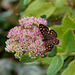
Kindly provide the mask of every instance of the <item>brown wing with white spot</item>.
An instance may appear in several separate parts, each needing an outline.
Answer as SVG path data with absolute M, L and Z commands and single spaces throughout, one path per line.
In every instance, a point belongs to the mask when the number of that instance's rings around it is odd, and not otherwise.
M 57 39 L 52 40 L 55 41 L 53 43 L 54 45 L 58 45 L 59 44 L 59 40 Z
M 45 43 L 45 47 L 47 52 L 51 51 L 53 49 L 54 45 L 53 46 L 52 41 L 48 40 L 46 40 Z
M 49 31 L 49 35 L 52 37 L 53 37 L 53 39 L 57 37 L 57 34 L 53 29 Z
M 46 52 L 47 51 L 51 51 L 53 48 L 55 44 L 56 46 L 59 42 L 59 40 L 57 39 L 53 39 L 55 40 L 48 40 L 44 41 L 45 43 Z
M 40 24 L 39 27 L 41 33 L 45 39 L 46 39 L 49 34 L 48 35 L 49 31 L 49 28 L 46 26 L 42 24 Z

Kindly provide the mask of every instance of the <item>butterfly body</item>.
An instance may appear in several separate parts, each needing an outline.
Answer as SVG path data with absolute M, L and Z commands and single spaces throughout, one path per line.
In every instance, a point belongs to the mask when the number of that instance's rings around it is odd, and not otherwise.
M 52 50 L 55 44 L 56 46 L 59 42 L 59 40 L 55 38 L 57 38 L 57 33 L 53 30 L 48 30 L 50 29 L 46 26 L 42 24 L 40 24 L 39 27 L 39 29 L 43 37 L 43 42 L 45 43 L 45 47 L 47 52 Z

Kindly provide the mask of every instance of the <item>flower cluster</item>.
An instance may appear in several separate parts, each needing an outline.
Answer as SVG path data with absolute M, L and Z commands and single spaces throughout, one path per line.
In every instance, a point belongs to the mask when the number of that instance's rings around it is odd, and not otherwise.
M 42 18 L 30 17 L 24 17 L 20 19 L 19 22 L 20 26 L 17 26 L 11 29 L 9 32 L 7 37 L 9 38 L 6 42 L 6 48 L 5 49 L 6 51 L 15 53 L 15 57 L 17 58 L 21 58 L 23 54 L 28 52 L 28 56 L 32 58 L 40 57 L 44 57 L 45 53 L 46 54 L 45 50 L 46 50 L 44 45 L 44 41 L 43 43 L 42 38 L 43 38 L 39 30 L 39 26 L 38 28 L 39 24 L 42 24 L 47 25 L 47 21 Z
M 24 17 L 19 20 L 19 24 L 25 28 L 30 28 L 34 26 L 35 24 L 37 27 L 37 25 L 42 24 L 47 25 L 47 21 L 41 18 L 33 17 L 34 16 L 30 17 L 26 16 L 27 17 Z M 34 24 L 34 25 L 33 25 L 33 24 Z

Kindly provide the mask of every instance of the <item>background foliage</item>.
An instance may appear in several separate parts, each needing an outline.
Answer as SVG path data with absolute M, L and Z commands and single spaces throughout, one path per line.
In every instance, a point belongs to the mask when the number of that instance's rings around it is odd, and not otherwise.
M 34 75 L 75 75 L 75 66 L 74 68 L 75 62 L 75 33 L 71 30 L 75 29 L 75 0 L 0 0 L 0 75 L 31 75 L 31 74 Z M 54 29 L 57 33 L 58 34 L 58 38 L 60 41 L 60 42 L 56 49 L 51 52 L 48 56 L 48 57 L 43 58 L 39 58 L 37 61 L 39 62 L 35 62 L 30 64 L 24 64 L 20 62 L 19 61 L 19 60 L 14 58 L 13 54 L 9 53 L 4 50 L 5 44 L 6 39 L 7 41 L 7 37 L 6 37 L 9 30 L 15 26 L 19 25 L 18 23 L 18 19 L 25 16 L 27 16 L 42 17 L 48 20 L 48 26 L 50 29 Z M 58 56 L 50 55 L 55 53 L 54 53 L 57 48 L 57 55 Z M 21 61 L 23 62 L 22 58 Z M 47 69 L 47 73 L 46 71 Z M 39 63 L 40 62 L 42 63 Z

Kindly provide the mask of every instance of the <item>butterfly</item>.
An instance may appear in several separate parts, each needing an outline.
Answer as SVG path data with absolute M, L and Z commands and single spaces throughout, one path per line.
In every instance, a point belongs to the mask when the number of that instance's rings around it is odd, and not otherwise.
M 59 44 L 59 40 L 57 38 L 57 33 L 52 29 L 53 30 L 48 30 L 50 29 L 46 26 L 42 24 L 39 24 L 39 29 L 43 37 L 43 41 L 45 45 L 46 51 L 47 52 L 51 51 L 53 49 L 54 45 L 55 45 Z

